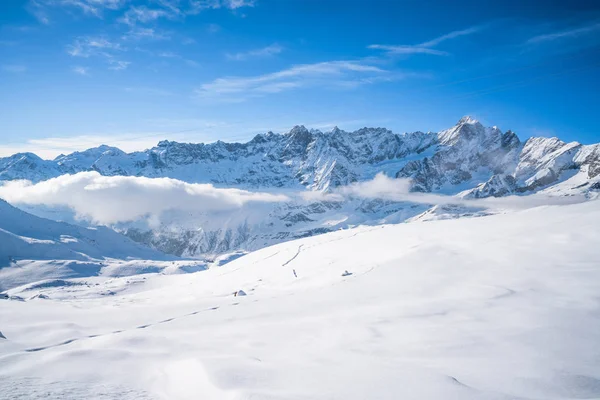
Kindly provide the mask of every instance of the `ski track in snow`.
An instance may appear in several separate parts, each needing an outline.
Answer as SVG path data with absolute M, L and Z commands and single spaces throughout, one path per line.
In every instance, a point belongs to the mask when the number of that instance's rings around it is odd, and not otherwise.
M 301 244 L 298 248 L 296 254 L 290 259 L 281 265 L 284 267 L 286 266 L 291 262 L 297 258 L 301 251 L 303 246 L 305 245 Z
M 137 330 L 144 329 L 154 326 L 167 323 L 184 318 L 200 314 L 205 312 L 219 310 L 219 305 L 202 310 L 196 311 L 180 316 L 166 319 L 156 322 L 137 326 L 133 328 L 129 328 L 125 329 L 112 331 L 107 333 L 95 334 L 77 338 L 72 338 L 56 344 L 32 348 L 25 349 L 21 352 L 33 353 L 68 345 L 75 342 L 101 337 L 104 337 Z M 16 353 L 11 353 L 2 358 L 13 356 Z M 231 303 L 232 307 L 240 303 Z
M 383 228 L 383 226 L 378 226 L 378 227 L 361 230 L 349 236 L 345 236 L 338 238 L 322 242 L 317 243 L 313 245 L 305 247 L 305 250 L 325 245 L 342 240 L 354 238 L 358 235 L 366 233 L 374 230 Z M 297 258 L 301 252 L 305 244 L 301 244 L 298 248 L 296 254 L 291 258 L 282 264 L 283 268 L 286 266 Z M 264 259 L 265 260 L 279 253 L 279 250 L 278 252 Z

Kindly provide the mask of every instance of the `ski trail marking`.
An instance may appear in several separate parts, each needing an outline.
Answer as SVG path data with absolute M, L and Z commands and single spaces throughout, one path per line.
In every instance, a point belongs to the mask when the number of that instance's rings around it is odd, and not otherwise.
M 22 351 L 29 353 L 42 351 L 53 348 L 60 347 L 64 346 L 77 341 L 118 334 L 129 331 L 145 329 L 156 325 L 168 323 L 173 321 L 179 319 L 195 315 L 202 313 L 219 309 L 220 306 L 216 306 L 205 309 L 197 311 L 180 316 L 167 319 L 163 320 L 153 323 L 142 325 L 132 328 L 121 330 L 116 330 L 111 332 L 100 334 L 93 334 L 79 338 L 75 338 L 69 339 L 59 343 L 51 345 L 32 348 L 25 349 Z M 240 303 L 235 303 L 231 305 L 236 305 Z
M 304 244 L 301 244 L 298 248 L 296 254 L 290 259 L 283 264 L 281 265 L 284 267 L 286 266 L 295 259 L 297 258 L 301 251 Z

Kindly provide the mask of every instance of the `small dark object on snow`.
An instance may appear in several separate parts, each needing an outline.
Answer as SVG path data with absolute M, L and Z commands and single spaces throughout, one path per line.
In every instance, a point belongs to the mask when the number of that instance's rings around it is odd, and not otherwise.
M 346 270 L 345 270 L 343 274 L 342 275 L 343 277 L 352 275 L 352 273 L 351 273 Z
M 297 275 L 295 269 L 293 269 L 293 273 L 296 278 L 297 278 Z
M 234 297 L 241 296 L 246 296 L 246 294 L 243 290 L 239 290 L 239 291 L 234 292 Z
M 6 338 L 2 333 L 1 331 L 0 333 L 0 339 L 6 339 Z

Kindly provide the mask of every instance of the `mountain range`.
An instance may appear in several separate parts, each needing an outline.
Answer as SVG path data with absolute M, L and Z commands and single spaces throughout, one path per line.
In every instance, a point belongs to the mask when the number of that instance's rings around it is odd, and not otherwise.
M 497 127 L 485 127 L 472 117 L 462 117 L 455 126 L 440 132 L 418 132 L 398 134 L 383 128 L 363 128 L 351 133 L 337 128 L 327 132 L 296 126 L 286 134 L 267 133 L 257 135 L 247 143 L 225 143 L 197 144 L 162 141 L 155 147 L 141 152 L 125 153 L 117 148 L 104 146 L 60 156 L 53 160 L 44 160 L 31 153 L 23 153 L 0 159 L 0 181 L 22 179 L 37 182 L 67 174 L 94 171 L 106 176 L 168 177 L 191 183 L 210 183 L 218 187 L 233 187 L 254 190 L 292 190 L 334 194 L 349 185 L 367 181 L 382 173 L 389 177 L 409 179 L 411 192 L 444 194 L 459 199 L 477 199 L 539 193 L 554 196 L 581 195 L 594 198 L 600 191 L 600 144 L 584 145 L 576 142 L 566 143 L 556 138 L 533 137 L 523 142 L 510 130 L 503 132 Z M 177 256 L 213 257 L 234 251 L 250 251 L 283 241 L 355 226 L 480 215 L 491 212 L 479 207 L 472 207 L 346 196 L 343 200 L 320 198 L 310 201 L 292 201 L 260 208 L 242 208 L 238 211 L 218 214 L 201 212 L 182 215 L 174 211 L 157 227 L 138 220 L 112 226 L 136 241 Z M 27 211 L 43 213 L 33 208 Z

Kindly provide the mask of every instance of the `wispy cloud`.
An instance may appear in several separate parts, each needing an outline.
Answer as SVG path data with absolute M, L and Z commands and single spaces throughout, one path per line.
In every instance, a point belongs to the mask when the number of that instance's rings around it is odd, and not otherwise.
M 189 5 L 188 14 L 196 14 L 208 9 L 216 9 L 223 8 L 232 10 L 236 10 L 245 7 L 252 7 L 256 4 L 254 0 L 190 0 Z
M 50 24 L 50 19 L 48 15 L 48 9 L 54 7 L 60 7 L 77 9 L 87 15 L 90 15 L 101 18 L 105 10 L 118 10 L 124 6 L 128 0 L 30 0 L 28 4 L 27 8 L 42 24 Z
M 159 52 L 158 55 L 159 57 L 168 58 L 180 58 L 180 55 L 177 54 L 173 52 L 167 51 L 162 51 L 164 52 Z
M 71 71 L 79 75 L 87 76 L 89 73 L 89 69 L 85 67 L 79 66 L 75 66 L 71 68 Z
M 146 23 L 153 22 L 161 18 L 174 19 L 182 15 L 181 11 L 175 7 L 171 8 L 159 9 L 148 8 L 147 6 L 134 6 L 129 9 L 119 21 L 125 24 L 132 26 L 136 25 L 138 23 Z
M 231 60 L 241 61 L 249 58 L 260 57 L 266 57 L 274 55 L 281 53 L 284 49 L 283 47 L 277 44 L 274 44 L 258 49 L 251 50 L 246 52 L 240 52 L 232 54 L 226 54 L 227 58 Z
M 590 34 L 600 31 L 600 22 L 597 22 L 590 24 L 567 30 L 564 30 L 535 36 L 527 40 L 526 44 L 536 44 L 554 41 L 564 39 L 571 39 Z
M 2 70 L 13 73 L 22 73 L 27 71 L 27 67 L 24 65 L 15 64 L 12 64 L 8 65 L 4 65 L 2 66 Z
M 126 50 L 120 43 L 112 41 L 104 37 L 94 37 L 84 36 L 76 39 L 71 45 L 67 46 L 67 53 L 73 57 L 79 57 L 88 58 L 94 56 L 104 58 L 108 64 L 108 69 L 115 70 L 124 70 L 129 66 L 130 62 L 117 59 L 116 55 Z
M 136 47 L 135 50 L 146 54 L 153 57 L 164 58 L 169 59 L 180 60 L 187 65 L 191 67 L 198 67 L 200 64 L 194 60 L 188 59 L 184 57 L 177 53 L 170 51 L 162 51 L 156 52 L 139 47 Z
M 486 27 L 482 25 L 480 26 L 476 26 L 461 30 L 454 31 L 440 36 L 428 41 L 414 45 L 390 45 L 374 44 L 367 47 L 371 49 L 382 50 L 386 52 L 390 55 L 426 54 L 442 56 L 450 54 L 448 52 L 432 49 L 441 43 L 456 38 L 473 34 L 479 32 Z
M 161 89 L 149 87 L 128 87 L 124 89 L 124 90 L 129 93 L 134 93 L 146 95 L 159 96 L 169 96 L 173 95 L 173 93 L 169 91 Z
M 67 53 L 72 56 L 77 57 L 85 57 L 85 58 L 96 55 L 111 56 L 110 52 L 123 50 L 123 47 L 118 43 L 109 41 L 106 37 L 94 37 L 84 36 L 76 39 L 71 45 L 67 46 Z
M 204 84 L 194 92 L 198 98 L 219 99 L 225 101 L 243 101 L 250 97 L 256 97 L 302 87 L 318 85 L 330 86 L 343 82 L 354 81 L 370 76 L 376 77 L 390 72 L 375 66 L 366 64 L 356 61 L 331 61 L 312 64 L 297 65 L 277 72 L 249 77 L 231 77 L 219 78 L 209 83 Z
M 170 34 L 167 32 L 159 30 L 154 28 L 150 28 L 138 26 L 131 26 L 129 30 L 122 37 L 123 40 L 167 40 L 171 38 Z
M 255 1 L 243 0 L 191 0 L 184 2 L 177 0 L 172 1 L 168 0 L 155 0 L 156 7 L 152 8 L 145 5 L 130 7 L 124 15 L 119 21 L 128 25 L 133 26 L 139 23 L 145 24 L 150 23 L 162 18 L 172 20 L 181 19 L 189 15 L 195 15 L 205 10 L 222 8 L 234 10 L 244 7 L 252 7 Z
M 113 59 L 109 59 L 109 69 L 118 71 L 127 69 L 131 62 L 118 60 Z
M 30 0 L 26 7 L 27 11 L 35 17 L 41 24 L 48 25 L 50 22 L 50 20 L 47 13 L 46 6 L 42 0 Z
M 470 35 L 478 32 L 484 28 L 484 26 L 476 26 L 461 30 L 454 31 L 431 40 L 420 44 L 421 47 L 434 47 L 443 42 L 448 40 L 457 38 L 458 37 Z
M 443 55 L 449 55 L 447 52 L 429 48 L 406 45 L 371 45 L 367 48 L 386 51 L 389 54 L 420 54 Z

